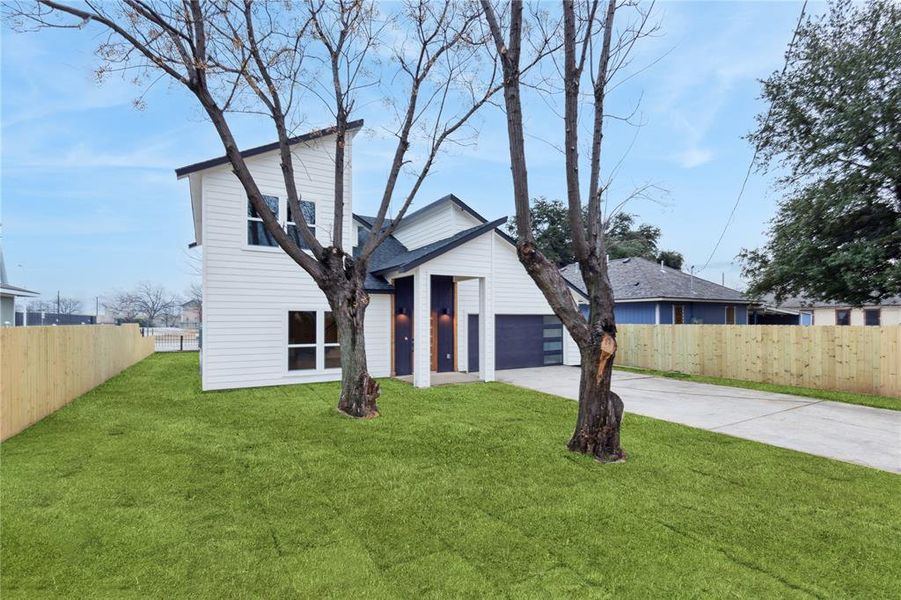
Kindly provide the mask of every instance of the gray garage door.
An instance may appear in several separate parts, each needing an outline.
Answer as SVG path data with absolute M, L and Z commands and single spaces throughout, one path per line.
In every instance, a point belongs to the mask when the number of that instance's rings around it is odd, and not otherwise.
M 562 325 L 557 317 L 552 315 L 495 315 L 495 352 L 497 369 L 510 369 L 563 364 L 562 338 Z M 470 371 L 478 371 L 478 315 L 469 315 L 469 324 L 468 362 Z

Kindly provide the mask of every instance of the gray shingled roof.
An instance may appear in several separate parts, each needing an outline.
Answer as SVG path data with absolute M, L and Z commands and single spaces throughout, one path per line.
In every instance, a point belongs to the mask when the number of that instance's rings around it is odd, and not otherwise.
M 627 258 L 608 261 L 608 272 L 615 300 L 622 301 L 658 298 L 686 300 L 721 301 L 744 303 L 750 302 L 741 292 L 700 278 L 678 270 L 663 266 L 643 258 Z M 563 276 L 578 289 L 585 292 L 586 288 L 580 272 L 578 264 L 574 263 L 561 269 Z
M 385 293 L 393 291 L 393 286 L 382 277 L 374 274 L 374 266 L 393 260 L 397 256 L 402 255 L 408 252 L 407 248 L 392 236 L 388 236 L 374 251 L 370 260 L 369 269 L 364 286 L 367 291 L 375 293 Z M 360 232 L 358 239 L 358 246 L 354 248 L 353 255 L 357 256 L 371 233 L 365 230 Z M 355 219 L 368 226 L 372 224 L 371 217 L 364 217 L 354 214 Z
M 384 273 L 390 271 L 407 271 L 466 242 L 494 229 L 506 221 L 506 216 L 494 221 L 482 224 L 457 233 L 454 235 L 418 248 L 401 253 L 379 261 L 372 260 L 370 264 L 370 271 L 374 273 Z
M 386 238 L 373 253 L 369 263 L 369 271 L 364 285 L 366 290 L 375 293 L 393 291 L 393 286 L 381 275 L 390 271 L 407 271 L 422 263 L 438 256 L 466 242 L 494 229 L 506 221 L 506 217 L 488 223 L 484 223 L 451 236 L 412 250 L 408 249 L 392 235 Z M 365 230 L 360 232 L 357 246 L 354 250 L 354 255 L 358 255 L 370 232 Z M 353 215 L 361 223 L 370 227 L 375 217 Z

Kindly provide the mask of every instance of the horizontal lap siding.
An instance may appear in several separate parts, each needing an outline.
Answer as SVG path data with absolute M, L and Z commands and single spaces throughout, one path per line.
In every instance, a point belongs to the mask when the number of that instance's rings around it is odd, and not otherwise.
M 306 272 L 279 249 L 259 249 L 246 247 L 247 198 L 237 178 L 225 167 L 203 173 L 203 237 L 204 291 L 202 372 L 204 389 L 220 389 L 336 379 L 335 373 L 308 372 L 288 375 L 287 370 L 287 314 L 289 310 L 329 310 L 326 298 Z M 321 243 L 330 244 L 333 219 L 333 195 L 334 165 L 331 158 L 333 139 L 327 138 L 319 143 L 295 149 L 295 166 L 297 186 L 302 198 L 316 203 L 316 234 Z M 277 195 L 282 203 L 286 202 L 283 180 L 276 153 L 270 153 L 247 161 L 262 193 Z M 386 300 L 374 300 L 367 315 L 367 338 L 371 325 L 384 318 Z M 345 178 L 346 199 L 345 215 L 351 215 L 352 184 L 349 164 Z M 386 338 L 385 325 L 381 324 L 372 331 L 372 343 L 379 348 Z M 347 217 L 344 229 L 345 244 L 351 244 L 351 223 Z M 375 360 L 371 365 L 385 374 L 389 368 Z
M 617 323 L 654 324 L 656 317 L 656 303 L 651 302 L 637 303 L 620 302 L 615 304 L 614 310 L 615 314 L 615 319 Z
M 451 202 L 446 202 L 436 208 L 429 210 L 424 214 L 408 221 L 403 221 L 400 227 L 395 231 L 394 236 L 409 249 L 415 249 L 446 238 L 481 224 L 480 221 Z

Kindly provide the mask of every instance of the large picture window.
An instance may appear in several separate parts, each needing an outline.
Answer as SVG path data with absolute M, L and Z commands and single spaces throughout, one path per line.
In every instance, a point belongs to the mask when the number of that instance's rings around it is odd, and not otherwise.
M 317 344 L 316 346 L 317 315 L 316 311 L 290 311 L 288 318 L 288 369 L 293 371 L 300 370 L 315 370 L 316 366 Z
M 337 332 L 337 326 L 331 312 L 305 311 L 288 311 L 288 371 L 298 371 L 324 369 L 336 369 L 341 367 L 341 352 Z

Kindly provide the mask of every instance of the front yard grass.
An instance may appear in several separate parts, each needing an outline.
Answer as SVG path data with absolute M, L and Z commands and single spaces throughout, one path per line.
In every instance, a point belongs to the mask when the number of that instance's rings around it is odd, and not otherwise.
M 732 379 L 710 376 L 696 375 L 675 371 L 667 371 L 615 365 L 615 369 L 630 372 L 701 383 L 758 390 L 768 392 L 794 395 L 893 410 L 901 410 L 901 398 L 841 391 L 825 390 L 818 389 Z
M 901 597 L 899 476 L 629 414 L 625 418 L 622 437 L 630 459 L 624 464 L 602 465 L 564 450 L 578 407 L 570 401 L 500 384 L 476 384 L 418 390 L 397 381 L 382 381 L 381 418 L 359 423 L 334 411 L 339 386 L 328 384 L 200 393 L 195 354 L 155 354 L 2 445 L 2 537 L 0 591 L 3 597 L 415 597 Z

